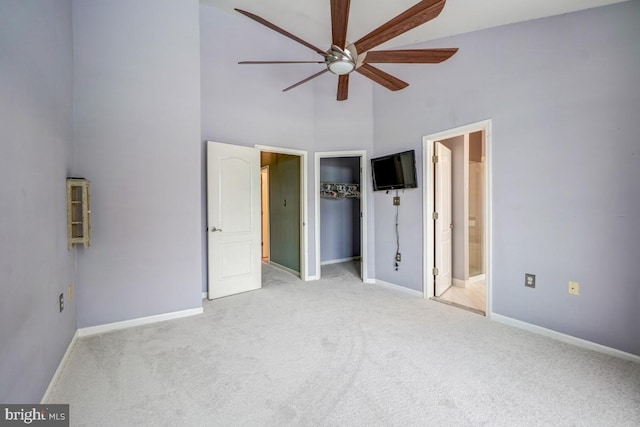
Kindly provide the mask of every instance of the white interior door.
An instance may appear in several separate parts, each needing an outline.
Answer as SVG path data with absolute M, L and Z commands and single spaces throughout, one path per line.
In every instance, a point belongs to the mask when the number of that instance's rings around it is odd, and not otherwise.
M 451 175 L 452 171 L 451 158 L 451 150 L 439 142 L 435 142 L 435 153 L 438 159 L 435 165 L 435 209 L 437 216 L 435 223 L 435 265 L 437 269 L 437 273 L 435 279 L 435 296 L 440 296 L 452 285 L 452 210 Z
M 260 164 L 260 154 L 258 149 L 208 141 L 207 146 L 207 193 L 208 255 L 208 298 L 213 299 L 261 288 L 261 271 Z

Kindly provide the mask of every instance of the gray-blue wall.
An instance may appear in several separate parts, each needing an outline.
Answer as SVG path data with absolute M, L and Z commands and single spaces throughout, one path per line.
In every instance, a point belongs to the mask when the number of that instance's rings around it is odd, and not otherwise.
M 200 65 L 199 5 L 197 0 L 164 1 L 150 0 L 82 0 L 73 3 L 75 77 L 74 96 L 74 150 L 76 170 L 92 181 L 92 246 L 78 257 L 78 322 L 81 327 L 201 307 L 202 271 L 202 254 L 200 250 L 201 218 Z
M 494 312 L 640 355 L 640 282 L 635 270 L 640 229 L 636 223 L 640 210 L 639 120 L 640 102 L 640 3 L 636 1 L 449 38 L 421 46 L 457 46 L 461 53 L 441 65 L 385 65 L 381 67 L 412 83 L 408 89 L 393 94 L 354 74 L 348 102 L 335 102 L 335 76 L 324 76 L 283 95 L 280 89 L 313 73 L 312 67 L 244 68 L 235 63 L 243 59 L 271 59 L 281 53 L 300 60 L 315 55 L 250 20 L 189 1 L 131 1 L 5 0 L 0 4 L 0 208 L 0 284 L 4 293 L 0 304 L 0 402 L 37 402 L 43 393 L 77 326 L 85 326 L 198 307 L 206 270 L 202 262 L 204 192 L 202 185 L 202 140 L 210 139 L 245 145 L 263 144 L 308 150 L 310 161 L 315 151 L 365 149 L 370 156 L 415 148 L 421 159 L 421 136 L 492 117 L 493 247 L 492 275 Z M 383 192 L 369 197 L 369 275 L 415 289 L 422 289 L 422 164 L 418 160 L 419 189 L 403 192 L 401 215 L 402 261 L 400 271 L 393 271 L 393 205 Z M 83 174 L 92 181 L 93 240 L 91 249 L 66 250 L 64 177 Z M 309 259 L 314 260 L 314 197 L 309 197 Z M 57 298 L 72 283 L 76 296 L 58 313 Z M 581 296 L 571 298 L 566 291 L 568 279 L 581 282 Z M 537 289 L 523 288 L 524 272 L 538 274 Z M 262 44 L 264 57 L 254 57 L 256 41 Z M 308 195 L 314 195 L 314 182 L 309 179 Z
M 320 198 L 320 213 L 321 229 L 319 238 L 321 242 L 321 262 L 340 260 L 357 257 L 361 254 L 361 242 L 360 205 L 361 199 L 355 198 L 344 198 L 340 199 Z M 339 183 L 347 183 L 360 184 L 360 157 L 331 157 L 320 159 L 320 182 Z
M 374 88 L 375 148 L 379 153 L 414 148 L 422 153 L 421 136 L 490 118 L 493 122 L 492 148 L 488 155 L 492 163 L 492 278 L 493 312 L 640 355 L 640 277 L 637 273 L 640 206 L 640 121 L 637 116 L 640 109 L 640 1 L 631 1 L 610 6 L 472 33 L 418 45 L 422 47 L 460 47 L 459 53 L 442 65 L 388 65 L 384 69 L 412 84 L 406 90 L 396 93 Z M 404 249 L 402 270 L 395 272 L 387 259 L 393 230 L 388 226 L 393 213 L 387 196 L 375 194 L 377 278 L 415 289 L 422 289 L 422 239 L 416 238 L 411 250 Z M 405 219 L 402 234 L 422 236 L 422 190 L 405 194 L 402 211 L 415 213 Z M 536 289 L 523 287 L 525 272 L 537 274 Z M 580 297 L 567 294 L 567 281 L 580 281 Z M 422 163 L 419 162 L 419 184 L 422 189 Z
M 66 227 L 66 176 L 72 173 L 72 121 L 73 63 L 70 1 L 3 0 L 0 4 L 0 288 L 0 403 L 39 402 L 76 329 L 75 299 L 67 300 L 67 285 L 76 285 L 74 274 L 75 250 L 67 250 Z M 65 294 L 65 308 L 61 314 L 58 309 L 58 296 L 61 292 Z

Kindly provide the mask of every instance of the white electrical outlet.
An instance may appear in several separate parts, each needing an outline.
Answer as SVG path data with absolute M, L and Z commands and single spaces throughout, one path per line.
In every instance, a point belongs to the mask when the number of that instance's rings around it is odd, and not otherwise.
M 578 282 L 570 281 L 568 283 L 568 292 L 570 295 L 579 296 L 579 284 Z

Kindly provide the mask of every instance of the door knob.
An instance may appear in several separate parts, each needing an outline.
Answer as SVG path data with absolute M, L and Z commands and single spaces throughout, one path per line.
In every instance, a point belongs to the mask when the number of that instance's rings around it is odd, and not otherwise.
M 211 232 L 222 232 L 222 229 L 219 229 L 214 226 L 215 227 L 211 227 Z

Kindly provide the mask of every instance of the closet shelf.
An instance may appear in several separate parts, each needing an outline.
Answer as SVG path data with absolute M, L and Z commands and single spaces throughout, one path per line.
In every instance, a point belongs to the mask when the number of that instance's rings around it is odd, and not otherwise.
M 360 198 L 360 191 L 359 184 L 349 183 L 335 183 L 321 182 L 320 196 L 324 198 L 336 199 L 351 198 Z

